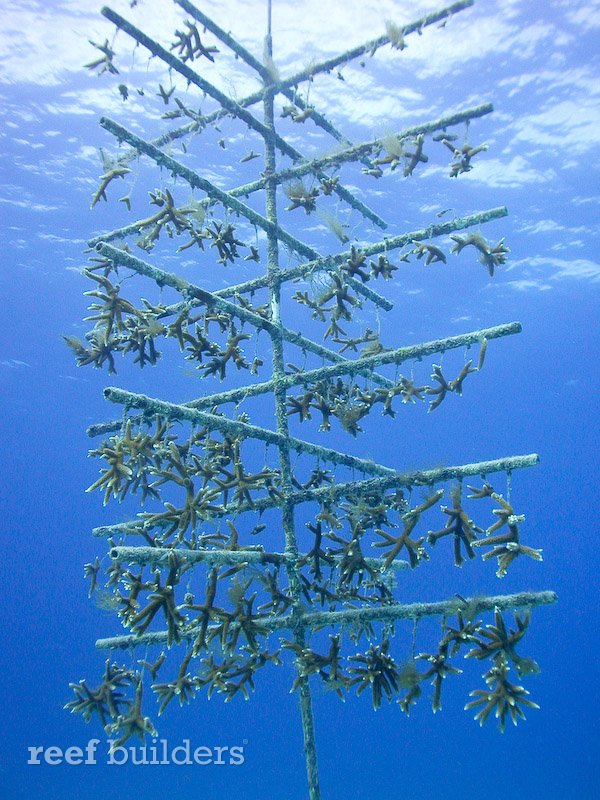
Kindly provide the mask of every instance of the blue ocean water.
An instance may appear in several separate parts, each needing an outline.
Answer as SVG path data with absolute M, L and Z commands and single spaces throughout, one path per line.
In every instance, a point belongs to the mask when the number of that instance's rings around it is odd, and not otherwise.
M 501 733 L 494 718 L 481 728 L 463 708 L 490 665 L 457 657 L 451 662 L 465 672 L 443 680 L 442 711 L 432 714 L 430 682 L 407 718 L 394 701 L 373 712 L 370 692 L 347 691 L 345 704 L 315 676 L 311 681 L 322 796 L 327 800 L 350 797 L 466 798 L 592 799 L 599 793 L 597 660 L 598 526 L 596 507 L 598 356 L 599 65 L 600 10 L 594 2 L 547 3 L 505 0 L 476 6 L 406 37 L 406 49 L 384 47 L 299 87 L 303 100 L 326 115 L 352 142 L 370 141 L 464 108 L 492 101 L 495 112 L 453 129 L 459 143 L 486 144 L 467 173 L 451 178 L 449 149 L 426 138 L 427 160 L 405 177 L 401 166 L 377 179 L 351 164 L 340 169 L 340 182 L 389 223 L 385 235 L 334 197 L 318 198 L 316 212 L 285 211 L 289 198 L 280 197 L 280 224 L 324 255 L 506 204 L 508 215 L 475 229 L 493 243 L 503 240 L 511 252 L 491 277 L 474 252 L 451 255 L 449 237 L 439 239 L 448 263 L 390 259 L 398 268 L 391 280 L 368 283 L 394 303 L 392 311 L 378 313 L 366 301 L 343 326 L 352 337 L 371 327 L 390 349 L 520 320 L 523 333 L 490 342 L 481 373 L 467 377 L 462 398 L 454 395 L 429 414 L 425 403 L 394 403 L 395 418 L 373 410 L 355 439 L 334 423 L 330 434 L 317 432 L 320 418 L 290 422 L 293 434 L 404 472 L 537 452 L 541 463 L 511 475 L 510 494 L 526 545 L 543 549 L 543 562 L 518 557 L 502 580 L 496 577 L 496 562 L 478 559 L 455 568 L 449 541 L 443 540 L 417 570 L 399 573 L 395 594 L 400 603 L 551 589 L 559 595 L 557 604 L 537 608 L 518 652 L 535 659 L 542 672 L 522 679 L 540 709 L 527 710 L 527 719 Z M 103 19 L 95 2 L 3 2 L 0 27 L 2 292 L 4 312 L 0 361 L 3 540 L 6 560 L 2 592 L 4 733 L 0 746 L 0 797 L 95 798 L 116 794 L 258 798 L 272 795 L 291 800 L 307 797 L 301 726 L 291 659 L 257 672 L 255 692 L 228 702 L 203 690 L 188 706 L 173 702 L 161 717 L 148 688 L 145 709 L 168 747 L 242 748 L 244 763 L 178 764 L 110 764 L 102 728 L 62 709 L 73 698 L 69 682 L 99 683 L 106 654 L 95 649 L 95 639 L 123 633 L 117 616 L 89 598 L 82 566 L 106 555 L 107 541 L 91 535 L 92 528 L 132 519 L 140 509 L 136 497 L 102 506 L 102 492 L 84 492 L 99 476 L 100 462 L 86 456 L 100 441 L 86 437 L 86 426 L 120 416 L 120 409 L 102 398 L 107 384 L 176 402 L 248 382 L 247 370 L 204 380 L 171 341 L 158 365 L 139 368 L 118 355 L 115 375 L 77 364 L 63 336 L 84 337 L 92 284 L 81 275 L 87 239 L 155 212 L 147 191 L 171 190 L 180 205 L 204 197 L 142 159 L 90 210 L 107 158 L 123 153 L 98 120 L 107 115 L 146 140 L 191 118 L 160 119 L 176 106 L 155 96 L 159 82 L 188 108 L 209 114 L 217 105 L 151 59 Z M 274 62 L 282 78 L 379 36 L 439 7 L 432 3 L 409 4 L 273 0 Z M 242 160 L 262 147 L 260 136 L 227 117 L 188 142 L 188 154 L 176 143 L 167 151 L 224 190 L 257 179 L 263 159 Z M 164 236 L 153 252 L 134 254 L 211 291 L 254 277 L 264 269 L 264 237 L 231 216 L 243 239 L 263 252 L 261 265 L 249 260 L 220 265 L 214 248 L 183 250 Z M 200 7 L 260 59 L 266 23 L 266 2 L 210 1 Z M 251 72 L 208 33 L 202 39 L 220 51 L 190 65 L 234 100 L 260 87 Z M 112 7 L 168 47 L 189 16 L 176 4 L 118 1 Z M 278 97 L 275 105 L 279 131 L 309 158 L 334 151 L 336 144 L 309 119 L 300 124 L 279 116 L 287 100 Z M 290 296 L 309 287 L 301 282 L 284 295 L 285 323 L 321 340 L 324 327 Z M 118 76 L 83 68 L 102 55 L 90 42 L 115 48 Z M 238 406 L 257 424 L 273 428 L 272 405 L 263 399 Z M 94 764 L 67 764 L 59 755 L 99 738 Z M 430 652 L 439 638 L 439 623 L 425 622 L 417 628 L 416 652 Z M 175 295 L 139 281 L 131 293 L 152 303 L 173 303 Z M 399 663 L 410 655 L 412 626 L 402 622 L 392 638 Z M 443 356 L 442 367 L 451 375 L 478 352 L 460 350 Z M 285 359 L 304 369 L 320 366 L 321 360 L 286 346 Z M 271 516 L 264 546 L 282 549 L 284 537 Z M 436 356 L 410 366 L 416 382 L 428 380 Z M 257 469 L 276 452 L 261 445 L 249 454 Z M 118 659 L 134 669 L 147 652 L 124 650 Z M 350 240 L 342 247 L 326 224 L 329 214 Z M 60 763 L 30 763 L 32 746 Z M 248 358 L 271 355 L 265 334 Z M 300 260 L 281 246 L 281 267 L 295 266 Z M 295 518 L 305 547 L 305 515 L 299 506 Z M 262 196 L 246 201 L 263 214 Z M 506 479 L 500 475 L 497 491 L 507 494 Z M 341 470 L 337 480 L 363 477 Z M 440 512 L 428 525 L 445 524 Z M 132 212 L 119 198 L 131 196 Z

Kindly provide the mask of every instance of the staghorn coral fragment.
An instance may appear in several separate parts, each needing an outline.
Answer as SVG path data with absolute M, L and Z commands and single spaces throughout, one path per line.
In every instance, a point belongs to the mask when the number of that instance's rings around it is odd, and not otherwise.
M 310 563 L 310 571 L 317 582 L 323 580 L 323 575 L 321 569 L 322 562 L 332 567 L 334 563 L 334 558 L 329 553 L 322 548 L 323 538 L 323 523 L 328 520 L 321 518 L 322 511 L 314 524 L 310 523 L 306 523 L 306 527 L 315 537 L 313 547 L 300 558 L 298 563 L 300 567 Z
M 284 193 L 290 201 L 290 205 L 284 210 L 289 211 L 302 207 L 307 215 L 316 209 L 316 199 L 319 195 L 319 189 L 315 187 L 311 189 L 306 189 L 302 181 L 298 179 L 294 179 L 284 185 Z
M 258 250 L 254 245 L 250 245 L 250 253 L 244 257 L 244 261 L 254 261 L 258 264 L 260 261 L 260 254 Z M 238 297 L 240 298 L 243 296 L 239 295 Z
M 399 683 L 400 671 L 397 664 L 389 653 L 390 641 L 385 637 L 380 646 L 373 645 L 363 654 L 359 654 L 349 657 L 351 661 L 355 662 L 358 666 L 349 667 L 350 679 L 348 683 L 348 687 L 357 686 L 357 696 L 367 689 L 371 688 L 373 709 L 377 710 L 380 706 L 384 695 L 390 701 L 395 693 L 399 691 Z
M 220 223 L 215 221 L 206 231 L 212 240 L 210 247 L 216 247 L 220 257 L 218 262 L 224 265 L 229 262 L 233 263 L 239 256 L 237 247 L 245 247 L 244 243 L 235 237 L 235 227 L 231 224 Z
M 526 555 L 534 560 L 543 561 L 542 550 L 529 547 L 521 544 L 519 524 L 525 520 L 524 515 L 515 515 L 512 506 L 499 494 L 493 491 L 491 486 L 485 484 L 483 490 L 471 496 L 478 498 L 490 496 L 500 505 L 500 509 L 494 509 L 493 513 L 498 517 L 497 521 L 486 530 L 486 537 L 473 544 L 478 547 L 485 546 L 492 546 L 492 550 L 485 553 L 482 560 L 497 558 L 498 564 L 497 577 L 504 577 L 511 563 L 520 555 Z M 497 533 L 506 525 L 508 530 L 503 533 Z
M 156 430 L 153 435 L 140 431 L 133 436 L 131 420 L 126 423 L 124 434 L 112 437 L 99 448 L 90 451 L 89 455 L 106 459 L 108 466 L 98 480 L 85 491 L 91 492 L 97 488 L 104 488 L 104 505 L 112 495 L 122 501 L 129 491 L 135 494 L 140 486 L 142 490 L 142 503 L 149 497 L 159 498 L 155 487 L 149 484 L 149 467 L 160 466 L 162 446 L 169 441 L 168 424 L 158 416 L 156 422 Z
M 496 659 L 494 665 L 483 677 L 489 688 L 482 690 L 474 690 L 469 695 L 476 698 L 465 705 L 465 710 L 479 709 L 473 718 L 482 726 L 493 712 L 499 723 L 499 729 L 503 733 L 508 717 L 516 726 L 519 719 L 525 719 L 525 715 L 522 707 L 539 709 L 539 705 L 528 699 L 529 692 L 523 687 L 511 684 L 508 680 L 509 665 L 506 658 L 501 653 Z
M 452 534 L 454 541 L 454 562 L 456 566 L 461 567 L 464 561 L 461 550 L 461 544 L 464 549 L 468 558 L 473 559 L 476 555 L 472 548 L 472 544 L 477 540 L 477 533 L 483 533 L 482 529 L 475 525 L 465 512 L 461 504 L 461 487 L 459 483 L 451 491 L 452 507 L 441 506 L 441 511 L 449 516 L 448 522 L 444 528 L 435 532 L 429 531 L 427 535 L 428 544 L 434 545 L 441 538 Z
M 245 660 L 240 656 L 225 658 L 221 663 L 217 663 L 213 654 L 202 660 L 203 668 L 197 680 L 199 687 L 208 687 L 207 693 L 209 700 L 215 691 L 225 695 L 225 702 L 230 701 L 239 691 L 245 700 L 249 699 L 249 690 L 254 690 L 254 674 L 268 663 L 280 665 L 279 650 L 272 653 L 266 650 L 259 653 L 251 652 L 249 657 Z
M 88 596 L 89 597 L 93 596 L 94 591 L 98 589 L 98 576 L 101 566 L 100 558 L 96 557 L 94 562 L 88 563 L 84 565 L 84 577 L 90 578 L 90 586 Z
M 276 565 L 273 572 L 265 571 L 264 574 L 259 576 L 259 579 L 269 596 L 269 601 L 257 607 L 258 612 L 268 611 L 274 614 L 278 614 L 286 612 L 290 607 L 294 605 L 294 598 L 281 589 L 280 565 Z
M 253 150 L 251 150 L 240 159 L 240 163 L 245 163 L 261 156 Z
M 477 641 L 477 636 L 482 621 L 474 621 L 463 616 L 463 612 L 459 609 L 456 613 L 457 621 L 457 627 L 452 627 L 446 622 L 444 625 L 444 635 L 440 643 L 440 649 L 446 649 L 450 657 L 456 655 L 462 646 L 467 643 L 471 643 Z
M 424 559 L 428 559 L 428 555 L 422 545 L 426 537 L 421 537 L 415 541 L 409 537 L 419 521 L 421 514 L 437 503 L 444 493 L 444 489 L 439 489 L 428 497 L 419 505 L 405 512 L 402 516 L 404 527 L 402 531 L 398 536 L 394 536 L 380 529 L 376 529 L 376 533 L 384 539 L 380 542 L 375 542 L 372 546 L 380 548 L 389 548 L 383 567 L 388 568 L 397 555 L 406 547 L 411 567 L 415 568 Z
M 473 246 L 480 254 L 479 261 L 487 267 L 490 277 L 493 277 L 496 266 L 506 263 L 506 256 L 510 251 L 504 244 L 504 239 L 501 239 L 496 245 L 492 246 L 478 233 L 474 233 L 463 237 L 453 233 L 450 238 L 453 239 L 454 243 L 451 248 L 451 252 L 458 254 L 467 246 Z
M 324 177 L 320 179 L 319 188 L 321 192 L 324 196 L 328 196 L 332 194 L 338 185 L 339 183 L 339 176 L 333 176 L 331 177 Z
M 179 56 L 184 63 L 187 61 L 193 61 L 197 58 L 203 57 L 207 58 L 210 62 L 215 62 L 214 54 L 219 52 L 217 47 L 203 45 L 196 25 L 186 20 L 184 23 L 186 27 L 186 31 L 176 30 L 175 35 L 175 42 L 171 44 L 171 50 L 177 50 Z
M 110 741 L 112 751 L 126 743 L 133 735 L 143 741 L 146 735 L 153 736 L 158 736 L 157 732 L 150 718 L 142 715 L 141 706 L 143 691 L 143 686 L 141 678 L 139 676 L 136 680 L 136 687 L 135 700 L 126 713 L 118 715 L 113 723 L 107 724 L 106 729 L 107 733 L 111 735 L 119 733 L 121 734 L 118 739 Z
M 227 655 L 232 655 L 238 645 L 239 636 L 243 636 L 250 652 L 256 654 L 260 652 L 259 640 L 269 634 L 269 628 L 265 625 L 266 615 L 255 614 L 253 608 L 258 593 L 254 592 L 247 598 L 246 593 L 252 582 L 252 578 L 242 583 L 236 576 L 228 593 L 234 605 L 232 610 L 228 611 L 223 609 L 216 612 L 218 624 L 214 632 L 219 638 L 222 650 Z
M 391 264 L 386 255 L 380 253 L 377 262 L 370 261 L 371 271 L 371 275 L 375 278 L 383 277 L 385 281 L 393 278 L 393 273 L 399 268 Z
M 76 695 L 76 699 L 69 702 L 63 707 L 74 713 L 78 713 L 82 715 L 85 722 L 89 722 L 93 714 L 97 714 L 103 726 L 107 726 L 110 719 L 116 720 L 121 715 L 121 710 L 129 707 L 131 703 L 122 690 L 133 684 L 135 680 L 133 672 L 107 659 L 101 684 L 95 689 L 90 688 L 84 679 L 77 684 L 71 683 L 70 687 Z
M 366 270 L 366 254 L 352 244 L 350 252 L 350 256 L 347 260 L 346 263 L 341 265 L 341 270 L 352 277 L 358 276 L 364 284 L 366 282 L 371 278 L 369 274 Z
M 128 617 L 128 623 L 132 630 L 139 635 L 145 632 L 159 611 L 162 611 L 167 624 L 168 635 L 167 642 L 168 647 L 181 640 L 181 626 L 185 619 L 183 615 L 175 605 L 175 586 L 179 583 L 181 572 L 175 553 L 173 553 L 172 564 L 164 584 L 161 586 L 160 572 L 155 572 L 154 581 L 150 586 L 152 590 L 148 597 L 148 604 Z
M 94 71 L 94 70 L 98 70 L 98 75 L 102 74 L 105 72 L 112 74 L 119 74 L 119 71 L 113 62 L 115 52 L 110 45 L 108 39 L 105 39 L 104 43 L 100 45 L 90 40 L 88 40 L 91 45 L 102 53 L 101 57 L 85 65 L 84 68 Z
M 424 163 L 428 162 L 428 156 L 423 153 L 423 148 L 425 137 L 423 133 L 419 133 L 414 140 L 414 151 L 404 151 L 405 163 L 403 173 L 405 177 L 411 176 L 419 163 Z
M 382 166 L 389 165 L 391 172 L 396 169 L 404 155 L 403 144 L 402 139 L 393 134 L 388 134 L 382 138 L 381 143 L 386 152 L 385 156 L 379 156 L 371 162 L 374 168 L 369 168 L 362 171 L 366 174 L 371 174 L 378 178 L 377 171 Z
M 452 152 L 454 159 L 451 165 L 450 176 L 455 177 L 463 173 L 469 172 L 473 167 L 471 160 L 475 155 L 481 152 L 485 152 L 488 148 L 487 144 L 472 147 L 470 144 L 466 143 L 459 148 L 451 141 L 447 138 L 443 138 L 442 143 Z
M 158 97 L 160 97 L 165 105 L 168 105 L 171 97 L 175 91 L 175 86 L 173 85 L 167 90 L 159 83 L 159 88 L 157 93 L 156 93 Z
M 127 451 L 119 437 L 113 437 L 112 441 L 99 450 L 91 451 L 89 455 L 99 455 L 107 461 L 108 466 L 102 475 L 91 485 L 85 491 L 91 492 L 99 488 L 104 489 L 104 505 L 106 505 L 111 496 L 116 498 L 123 495 L 133 476 L 133 470 L 124 462 L 128 455 Z
M 187 630 L 193 637 L 192 655 L 197 656 L 202 650 L 206 649 L 212 635 L 209 631 L 209 625 L 212 620 L 216 620 L 220 610 L 215 605 L 219 575 L 217 570 L 214 566 L 207 572 L 205 598 L 202 604 L 194 603 L 194 597 L 190 593 L 186 594 L 182 608 L 187 612 L 198 612 L 198 615 L 187 624 Z
M 449 385 L 449 390 L 462 397 L 463 385 L 464 381 L 468 375 L 478 371 L 478 368 L 471 368 L 472 360 L 468 360 L 465 364 L 455 379 L 452 380 Z
M 426 386 L 426 393 L 429 395 L 435 395 L 435 399 L 431 401 L 428 410 L 430 412 L 436 409 L 444 400 L 448 392 L 452 392 L 451 386 L 444 376 L 440 365 L 433 364 L 433 371 L 430 377 L 438 383 L 437 387 Z
M 142 368 L 147 364 L 154 366 L 162 355 L 156 348 L 155 339 L 166 335 L 166 327 L 159 322 L 158 315 L 152 311 L 144 312 L 136 319 L 128 318 L 125 322 L 125 330 L 122 352 L 124 356 L 130 352 L 134 354 L 133 363 L 138 365 Z
M 117 335 L 126 331 L 126 322 L 130 316 L 137 318 L 143 318 L 143 312 L 138 309 L 131 303 L 120 296 L 120 284 L 113 285 L 108 277 L 84 270 L 83 274 L 97 283 L 100 288 L 84 292 L 85 296 L 98 298 L 103 303 L 92 303 L 88 310 L 98 312 L 84 318 L 84 321 L 94 321 L 96 329 L 104 332 L 104 338 L 107 343 L 114 331 Z
M 433 244 L 421 242 L 414 239 L 412 243 L 414 245 L 412 252 L 416 254 L 418 259 L 421 259 L 425 255 L 425 265 L 427 266 L 432 263 L 438 263 L 436 262 L 446 263 L 446 257 L 442 250 Z
M 292 109 L 290 113 L 291 118 L 294 123 L 303 123 L 309 118 L 313 115 L 314 108 L 310 106 L 306 106 L 303 110 L 299 110 L 295 108 Z
M 494 492 L 493 486 L 487 481 L 483 483 L 481 488 L 469 485 L 466 487 L 473 493 L 467 496 L 470 499 L 480 499 L 492 496 Z
M 417 701 L 422 694 L 422 690 L 420 685 L 423 675 L 417 669 L 415 659 L 411 659 L 402 665 L 399 672 L 398 681 L 400 687 L 407 690 L 405 696 L 398 699 L 398 703 L 402 712 L 409 716 L 411 708 Z
M 495 612 L 494 623 L 476 630 L 476 636 L 471 640 L 476 646 L 466 654 L 465 658 L 474 658 L 481 660 L 501 654 L 513 663 L 519 676 L 536 673 L 540 671 L 538 666 L 532 658 L 523 658 L 517 654 L 515 646 L 523 637 L 530 623 L 530 614 L 526 613 L 523 617 L 515 615 L 516 630 L 507 629 L 500 610 L 496 608 Z
M 349 350 L 353 352 L 358 352 L 358 346 L 362 344 L 373 342 L 378 340 L 378 336 L 374 334 L 370 328 L 367 328 L 362 336 L 351 338 L 334 337 L 334 341 L 338 344 L 341 344 L 340 354 Z
M 441 692 L 444 679 L 449 675 L 461 674 L 463 671 L 455 667 L 448 663 L 448 659 L 449 655 L 446 646 L 442 646 L 438 653 L 431 654 L 421 653 L 416 656 L 416 659 L 425 661 L 430 665 L 422 675 L 421 673 L 420 680 L 424 681 L 432 678 L 431 683 L 435 689 L 432 698 L 432 711 L 435 713 L 441 710 Z
M 343 673 L 341 666 L 341 639 L 340 634 L 330 635 L 330 647 L 327 655 L 322 655 L 307 647 L 288 641 L 283 641 L 283 647 L 292 651 L 295 655 L 298 674 L 289 692 L 295 692 L 301 684 L 302 678 L 317 674 L 322 678 L 328 688 L 333 689 L 342 701 L 344 697 L 343 693 L 352 682 L 349 676 Z
M 429 387 L 425 386 L 417 386 L 412 379 L 408 379 L 404 377 L 401 377 L 398 386 L 402 399 L 402 403 L 415 403 L 415 400 L 424 401 L 424 395 Z
M 170 702 L 174 697 L 178 698 L 180 706 L 189 702 L 195 695 L 197 687 L 197 679 L 192 677 L 187 670 L 192 656 L 193 651 L 191 649 L 182 660 L 178 674 L 175 680 L 169 683 L 163 684 L 152 684 L 152 688 L 160 701 L 158 713 L 159 717 L 164 712 Z
M 143 659 L 137 662 L 145 669 L 147 669 L 150 674 L 152 680 L 155 681 L 157 676 L 158 672 L 166 659 L 166 655 L 163 650 L 158 657 L 152 664 Z
M 115 166 L 106 171 L 101 177 L 101 182 L 99 187 L 93 196 L 92 199 L 90 208 L 94 208 L 100 199 L 107 200 L 106 190 L 108 186 L 114 179 L 119 177 L 124 178 L 125 174 L 130 174 L 131 170 L 125 167 L 119 167 Z
M 364 574 L 373 575 L 373 570 L 363 556 L 360 542 L 364 531 L 359 523 L 353 527 L 351 539 L 347 541 L 332 531 L 327 532 L 327 537 L 334 542 L 341 545 L 341 548 L 332 549 L 327 552 L 334 556 L 340 556 L 337 566 L 340 574 L 339 587 L 343 588 L 351 588 L 356 578 L 357 588 L 362 584 Z

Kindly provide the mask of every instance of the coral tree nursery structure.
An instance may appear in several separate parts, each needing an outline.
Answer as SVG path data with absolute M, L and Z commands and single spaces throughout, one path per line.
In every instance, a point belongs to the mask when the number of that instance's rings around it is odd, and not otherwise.
M 123 147 L 112 156 L 102 151 L 103 173 L 91 206 L 117 198 L 134 221 L 90 240 L 92 254 L 84 273 L 91 283 L 90 328 L 84 339 L 65 337 L 79 364 L 116 371 L 118 354 L 142 368 L 182 359 L 201 379 L 227 381 L 230 387 L 178 403 L 109 386 L 104 397 L 123 408 L 121 418 L 90 427 L 90 436 L 103 438 L 90 454 L 101 461 L 100 475 L 87 491 L 100 491 L 106 503 L 141 501 L 144 509 L 130 520 L 95 529 L 109 544 L 107 565 L 98 558 L 84 568 L 101 606 L 115 611 L 127 633 L 96 642 L 111 653 L 143 646 L 143 656 L 127 666 L 108 658 L 100 684 L 75 683 L 69 708 L 89 721 L 96 714 L 117 745 L 156 731 L 143 703 L 155 694 L 159 714 L 200 694 L 249 697 L 256 682 L 286 662 L 296 669 L 290 688 L 298 693 L 310 799 L 320 798 L 310 682 L 320 680 L 339 695 L 370 693 L 374 708 L 394 698 L 407 715 L 427 686 L 434 712 L 440 709 L 444 679 L 459 672 L 457 655 L 485 663 L 484 685 L 467 704 L 481 724 L 492 714 L 503 728 L 536 706 L 518 680 L 538 670 L 534 661 L 517 653 L 533 607 L 556 600 L 550 591 L 401 604 L 395 586 L 431 557 L 447 558 L 446 539 L 452 542 L 454 565 L 473 559 L 495 560 L 501 578 L 516 558 L 541 560 L 541 551 L 521 542 L 522 516 L 498 486 L 499 479 L 537 463 L 537 455 L 508 456 L 489 461 L 405 472 L 325 446 L 323 440 L 334 426 L 356 438 L 372 411 L 390 417 L 412 403 L 441 414 L 483 367 L 489 342 L 521 331 L 516 321 L 411 346 L 384 347 L 374 329 L 357 330 L 359 308 L 391 311 L 392 305 L 380 291 L 406 261 L 418 266 L 447 261 L 447 252 L 478 259 L 490 275 L 506 261 L 508 247 L 487 240 L 479 231 L 483 224 L 507 214 L 503 207 L 438 221 L 421 229 L 373 237 L 387 223 L 342 183 L 351 168 L 362 181 L 414 180 L 433 152 L 449 161 L 450 176 L 460 178 L 487 147 L 459 140 L 459 132 L 492 109 L 489 104 L 461 110 L 363 144 L 353 144 L 309 101 L 311 85 L 326 72 L 344 81 L 343 69 L 354 60 L 362 67 L 384 47 L 402 51 L 414 36 L 445 23 L 472 3 L 463 0 L 404 26 L 388 22 L 383 36 L 282 79 L 273 61 L 270 1 L 264 56 L 260 61 L 187 0 L 174 0 L 186 15 L 181 26 L 164 46 L 107 7 L 101 12 L 136 49 L 167 69 L 151 96 L 164 130 L 154 138 L 144 138 L 105 116 L 100 123 Z M 225 132 L 239 125 L 253 143 L 240 162 L 257 167 L 254 181 L 225 190 L 203 174 L 201 148 L 206 141 L 226 157 L 230 143 Z M 205 77 L 207 65 L 217 64 L 226 49 L 257 75 L 261 88 L 235 101 Z M 123 102 L 149 102 L 150 90 L 122 76 L 132 57 L 119 61 L 114 42 L 104 41 L 87 68 L 112 79 Z M 289 232 L 285 219 L 304 219 L 315 211 L 339 240 L 337 252 L 324 255 Z M 306 158 L 292 143 L 310 126 L 338 140 L 326 156 Z M 373 243 L 351 244 L 347 226 L 328 210 L 334 202 L 364 220 Z M 440 619 L 439 639 L 418 652 L 417 624 L 425 617 Z M 287 326 L 282 311 L 295 306 L 306 318 L 305 331 L 322 326 L 321 342 Z M 197 283 L 165 268 L 180 255 L 202 266 L 204 277 Z M 255 399 L 273 398 L 275 426 L 256 424 L 263 408 Z M 466 353 L 462 366 L 449 372 L 441 356 L 457 349 Z M 148 180 L 150 209 L 139 215 L 140 183 Z M 414 367 L 433 358 L 430 380 L 417 380 Z M 248 279 L 237 283 L 230 279 L 231 264 L 243 265 Z M 292 434 L 299 426 L 319 428 L 311 439 Z M 219 273 L 228 279 L 225 288 L 205 288 Z M 490 525 L 482 528 L 470 517 L 491 512 Z

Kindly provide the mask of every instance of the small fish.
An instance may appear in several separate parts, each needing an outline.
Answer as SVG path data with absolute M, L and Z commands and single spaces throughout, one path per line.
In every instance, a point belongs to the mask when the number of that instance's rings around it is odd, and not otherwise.
M 251 532 L 251 535 L 257 535 L 259 534 L 266 529 L 267 525 L 264 523 L 260 523 L 255 526 Z

